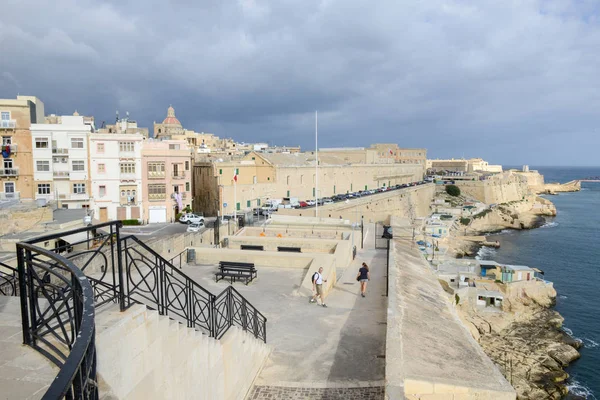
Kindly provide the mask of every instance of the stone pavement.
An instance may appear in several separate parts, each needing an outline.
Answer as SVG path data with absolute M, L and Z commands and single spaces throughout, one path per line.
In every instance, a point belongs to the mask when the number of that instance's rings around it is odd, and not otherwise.
M 386 327 L 385 266 L 386 250 L 374 250 L 373 229 L 365 239 L 365 249 L 358 251 L 356 260 L 340 274 L 336 286 L 326 299 L 327 309 L 308 302 L 308 298 L 297 293 L 306 269 L 256 267 L 260 270 L 258 279 L 249 285 L 235 284 L 235 288 L 245 296 L 268 318 L 267 333 L 267 343 L 272 349 L 272 353 L 255 382 L 255 386 L 247 398 L 255 400 L 270 399 L 383 399 L 383 392 L 385 368 L 385 343 Z M 183 271 L 215 294 L 227 287 L 225 282 L 214 283 L 214 266 L 186 266 Z M 371 275 L 366 298 L 360 297 L 360 287 L 355 276 L 363 260 L 371 266 Z
M 253 392 L 246 398 L 249 400 L 275 399 L 298 400 L 360 400 L 383 399 L 384 395 L 384 386 L 370 387 L 327 388 L 280 387 L 274 386 L 255 386 Z
M 20 297 L 0 296 L 0 399 L 41 399 L 58 372 L 58 368 L 35 350 L 22 344 L 23 339 L 21 324 Z

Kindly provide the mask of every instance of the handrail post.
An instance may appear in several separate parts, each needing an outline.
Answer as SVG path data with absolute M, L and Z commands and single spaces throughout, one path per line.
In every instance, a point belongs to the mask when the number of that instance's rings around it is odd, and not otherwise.
M 255 337 L 255 338 L 259 338 L 258 321 L 258 313 L 256 308 L 254 308 L 254 314 L 253 333 Z
M 17 244 L 17 256 L 18 264 L 17 269 L 18 273 L 19 285 L 19 292 L 21 307 L 22 326 L 23 344 L 30 345 L 31 343 L 30 322 L 27 311 L 28 310 L 26 277 L 25 270 L 24 249 Z
M 117 256 L 118 282 L 118 292 L 119 299 L 120 311 L 124 311 L 126 307 L 125 306 L 125 286 L 123 282 L 123 265 L 122 261 L 123 255 L 121 246 L 120 233 L 120 222 L 115 225 L 116 234 Z M 114 255 L 113 257 L 113 272 L 114 270 Z M 112 245 L 112 236 L 111 238 L 111 247 Z M 111 254 L 112 252 L 112 246 L 111 248 Z M 112 225 L 111 230 L 112 232 Z
M 245 297 L 242 297 L 242 327 L 244 331 L 247 331 L 248 328 L 247 323 L 247 310 L 246 312 L 247 306 L 247 302 Z

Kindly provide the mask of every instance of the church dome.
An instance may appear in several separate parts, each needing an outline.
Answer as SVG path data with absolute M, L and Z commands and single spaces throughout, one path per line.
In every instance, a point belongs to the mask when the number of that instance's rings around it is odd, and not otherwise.
M 171 106 L 169 106 L 167 114 L 167 117 L 163 120 L 162 124 L 165 125 L 176 125 L 181 126 L 181 125 L 180 121 L 176 118 L 174 108 Z

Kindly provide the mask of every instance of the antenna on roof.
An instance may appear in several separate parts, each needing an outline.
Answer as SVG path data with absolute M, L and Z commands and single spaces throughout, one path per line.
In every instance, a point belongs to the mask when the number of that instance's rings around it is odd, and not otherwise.
M 119 120 L 119 112 L 120 111 L 116 110 L 116 121 L 118 124 Z

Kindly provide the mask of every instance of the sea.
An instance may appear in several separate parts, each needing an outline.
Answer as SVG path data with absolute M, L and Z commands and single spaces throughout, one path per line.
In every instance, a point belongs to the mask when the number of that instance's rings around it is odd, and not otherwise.
M 569 366 L 566 371 L 571 375 L 568 384 L 570 393 L 566 399 L 587 399 L 600 400 L 600 183 L 582 183 L 582 190 L 578 192 L 544 196 L 553 202 L 557 209 L 557 217 L 549 218 L 541 228 L 523 231 L 504 231 L 490 236 L 491 241 L 499 240 L 502 246 L 498 249 L 483 248 L 478 254 L 478 258 L 539 268 L 545 272 L 545 279 L 553 282 L 557 293 L 556 309 L 564 318 L 564 330 L 582 343 L 581 358 Z M 557 182 L 563 183 L 576 179 L 583 179 L 589 177 L 600 177 L 600 167 L 529 167 L 537 170 L 544 175 L 546 183 Z

